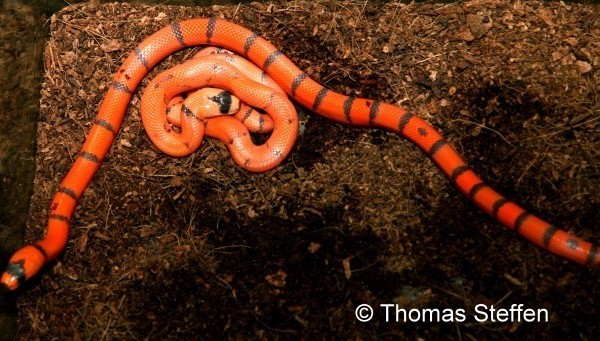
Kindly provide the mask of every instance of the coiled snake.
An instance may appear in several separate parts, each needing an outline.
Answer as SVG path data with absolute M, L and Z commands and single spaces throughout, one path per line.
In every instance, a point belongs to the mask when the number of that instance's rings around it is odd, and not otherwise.
M 278 165 L 290 152 L 298 132 L 298 120 L 294 107 L 287 99 L 286 93 L 303 106 L 331 120 L 356 126 L 376 127 L 394 131 L 412 142 L 425 152 L 456 187 L 482 210 L 533 243 L 554 253 L 581 264 L 596 266 L 600 265 L 600 248 L 578 238 L 533 215 L 496 192 L 482 181 L 443 137 L 425 121 L 402 108 L 375 100 L 345 96 L 323 87 L 298 68 L 275 47 L 257 34 L 237 25 L 220 19 L 191 19 L 172 24 L 153 34 L 134 49 L 117 72 L 79 155 L 57 191 L 51 203 L 46 235 L 42 240 L 19 249 L 11 258 L 1 280 L 1 284 L 12 290 L 37 273 L 43 265 L 56 258 L 66 245 L 72 215 L 77 204 L 115 139 L 132 95 L 140 82 L 157 63 L 174 52 L 188 46 L 211 45 L 232 50 L 259 66 L 262 71 L 250 66 L 252 75 L 244 76 L 238 57 L 207 50 L 200 56 L 164 72 L 152 81 L 143 96 L 142 113 L 144 127 L 153 142 L 163 151 L 174 156 L 190 155 L 200 144 L 204 134 L 218 138 L 226 143 L 236 163 L 248 170 L 256 172 L 266 171 Z M 272 130 L 271 135 L 263 145 L 253 145 L 248 131 Z M 207 96 L 218 105 L 216 114 L 201 114 L 200 107 Z M 234 98 L 229 93 L 260 112 L 244 107 L 232 116 Z M 205 94 L 180 96 L 200 87 L 224 89 L 228 92 L 209 89 Z

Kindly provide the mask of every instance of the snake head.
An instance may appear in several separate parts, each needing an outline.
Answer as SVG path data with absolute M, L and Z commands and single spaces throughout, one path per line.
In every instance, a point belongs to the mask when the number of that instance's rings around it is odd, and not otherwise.
M 21 259 L 20 261 L 14 262 L 8 264 L 0 280 L 0 283 L 10 290 L 16 290 L 19 286 L 21 284 L 25 281 L 26 277 L 24 268 L 24 264 L 25 260 Z
M 10 290 L 15 290 L 26 280 L 37 274 L 45 262 L 46 260 L 46 256 L 40 252 L 38 247 L 28 245 L 18 250 L 11 258 L 7 266 L 0 279 L 0 284 Z

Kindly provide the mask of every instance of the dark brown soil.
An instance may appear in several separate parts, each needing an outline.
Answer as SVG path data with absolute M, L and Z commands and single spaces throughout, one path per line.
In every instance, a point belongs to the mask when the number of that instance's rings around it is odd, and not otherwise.
M 426 156 L 408 142 L 389 132 L 340 126 L 301 108 L 306 128 L 284 164 L 265 174 L 252 174 L 235 166 L 222 143 L 207 139 L 196 155 L 178 160 L 164 155 L 152 146 L 141 127 L 138 90 L 111 152 L 75 212 L 70 241 L 63 255 L 20 292 L 20 339 L 120 339 L 205 337 L 260 338 L 334 336 L 358 338 L 401 338 L 464 339 L 532 337 L 590 339 L 599 334 L 600 272 L 565 261 L 523 240 L 483 213 L 455 190 Z M 600 244 L 600 17 L 595 6 L 489 0 L 455 4 L 417 5 L 324 1 L 224 7 L 194 8 L 116 4 L 83 4 L 67 8 L 51 19 L 52 37 L 46 47 L 35 186 L 28 238 L 33 241 L 42 235 L 50 199 L 80 148 L 114 72 L 138 42 L 168 23 L 186 18 L 216 16 L 236 22 L 269 39 L 313 78 L 341 93 L 382 100 L 407 107 L 437 127 L 485 179 L 503 194 L 553 223 Z M 354 308 L 364 303 L 374 306 L 393 302 L 407 309 L 465 309 L 467 322 L 386 322 L 381 308 L 370 323 L 356 320 Z M 550 311 L 550 322 L 478 323 L 473 318 L 473 308 L 480 303 L 508 309 L 513 303 Z M 168 58 L 157 69 L 162 70 L 190 56 L 190 49 Z
M 45 42 L 41 28 L 45 19 L 32 8 L 19 5 L 13 2 L 3 1 L 0 5 L 0 120 L 1 124 L 0 129 L 0 258 L 3 267 L 6 263 L 11 253 L 22 244 L 32 192 L 35 166 L 34 161 L 35 138 L 39 108 L 40 79 L 42 74 L 41 59 Z M 0 338 L 9 339 L 16 334 L 16 300 L 17 296 L 5 296 L 0 292 Z

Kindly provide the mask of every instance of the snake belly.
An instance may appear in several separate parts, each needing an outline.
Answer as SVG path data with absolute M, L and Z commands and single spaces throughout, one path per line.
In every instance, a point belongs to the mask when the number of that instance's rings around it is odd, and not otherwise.
M 448 142 L 427 122 L 402 108 L 376 100 L 345 96 L 320 85 L 297 67 L 274 46 L 258 35 L 238 25 L 216 18 L 188 20 L 172 24 L 156 32 L 136 47 L 116 73 L 93 125 L 75 162 L 61 183 L 51 203 L 46 234 L 42 240 L 19 249 L 11 258 L 0 281 L 6 288 L 13 290 L 37 273 L 43 265 L 56 258 L 65 248 L 74 209 L 111 146 L 121 124 L 131 97 L 140 82 L 157 63 L 174 52 L 186 47 L 201 45 L 219 46 L 234 51 L 257 65 L 296 102 L 318 114 L 334 121 L 356 126 L 381 128 L 395 132 L 418 146 L 460 191 L 482 210 L 531 242 L 553 253 L 580 264 L 600 266 L 600 248 L 569 233 L 537 217 L 495 191 L 477 176 Z M 241 167 L 256 172 L 266 171 L 278 165 L 290 152 L 298 132 L 298 120 L 292 108 L 267 88 L 254 91 L 255 82 L 237 80 L 238 74 L 224 72 L 230 79 L 211 80 L 218 86 L 239 90 L 256 105 L 267 112 L 273 119 L 274 126 L 268 147 L 251 148 L 234 158 Z M 165 118 L 154 117 L 143 123 L 152 140 L 165 133 Z M 230 137 L 240 135 L 234 130 L 223 133 L 236 120 L 210 129 L 218 137 L 233 144 Z M 194 115 L 187 115 L 191 133 L 190 141 L 196 138 L 205 122 Z M 187 155 L 194 148 L 185 146 L 185 142 L 174 140 L 175 156 Z M 186 73 L 182 68 L 166 77 L 175 80 Z M 154 104 L 163 109 L 168 105 L 163 98 L 155 98 Z M 230 117 L 223 117 L 223 122 L 236 119 Z M 157 83 L 170 81 L 161 78 Z M 221 67 L 208 65 L 214 69 Z

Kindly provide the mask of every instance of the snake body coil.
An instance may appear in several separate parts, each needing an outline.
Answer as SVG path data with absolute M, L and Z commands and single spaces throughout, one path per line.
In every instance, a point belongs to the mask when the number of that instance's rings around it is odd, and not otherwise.
M 2 284 L 12 290 L 37 273 L 43 265 L 57 257 L 66 245 L 72 215 L 77 204 L 111 146 L 121 124 L 131 97 L 140 82 L 157 63 L 172 53 L 185 47 L 199 45 L 214 45 L 232 50 L 253 62 L 291 97 L 303 106 L 331 120 L 356 126 L 377 127 L 393 131 L 411 141 L 426 153 L 455 186 L 482 210 L 538 246 L 578 263 L 596 266 L 600 264 L 600 248 L 578 238 L 538 218 L 496 192 L 481 180 L 442 136 L 425 121 L 402 108 L 375 100 L 350 97 L 331 91 L 311 79 L 271 44 L 251 31 L 227 21 L 212 18 L 208 19 L 194 19 L 172 24 L 153 34 L 134 49 L 117 72 L 79 155 L 57 191 L 51 204 L 46 235 L 42 240 L 22 248 L 12 256 L 1 279 Z M 219 57 L 201 65 L 191 60 L 172 69 L 153 80 L 144 96 L 150 99 L 141 106 L 144 126 L 151 139 L 164 151 L 175 156 L 189 155 L 197 148 L 204 133 L 217 137 L 226 142 L 236 162 L 246 169 L 257 172 L 266 171 L 278 165 L 292 149 L 298 130 L 298 120 L 293 107 L 279 91 L 248 77 L 219 61 Z M 245 102 L 266 112 L 272 120 L 273 130 L 267 142 L 259 146 L 252 145 L 247 133 L 248 129 L 237 119 L 227 115 L 215 118 L 204 118 L 184 104 L 179 107 L 181 129 L 177 131 L 170 129 L 175 119 L 145 113 L 151 110 L 166 110 L 170 100 L 178 94 L 199 86 L 207 86 L 226 89 Z

